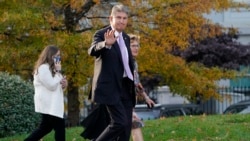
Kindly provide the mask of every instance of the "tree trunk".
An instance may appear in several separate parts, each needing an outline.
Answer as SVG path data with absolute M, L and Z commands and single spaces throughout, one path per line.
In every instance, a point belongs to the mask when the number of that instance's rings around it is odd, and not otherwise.
M 69 82 L 68 84 L 68 88 L 69 88 L 67 97 L 68 99 L 68 113 L 67 126 L 70 126 L 71 127 L 79 125 L 79 115 L 80 111 L 79 106 L 80 103 L 78 99 L 79 94 L 78 87 L 74 86 L 72 82 Z

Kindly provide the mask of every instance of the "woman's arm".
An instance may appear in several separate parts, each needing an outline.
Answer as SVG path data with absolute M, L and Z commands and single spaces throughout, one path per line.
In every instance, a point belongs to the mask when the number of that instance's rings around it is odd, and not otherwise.
M 140 91 L 137 93 L 140 94 L 145 100 L 145 101 L 149 106 L 151 108 L 155 105 L 154 101 L 150 99 L 146 92 L 145 91 L 141 83 L 140 83 L 136 86 L 138 87 Z

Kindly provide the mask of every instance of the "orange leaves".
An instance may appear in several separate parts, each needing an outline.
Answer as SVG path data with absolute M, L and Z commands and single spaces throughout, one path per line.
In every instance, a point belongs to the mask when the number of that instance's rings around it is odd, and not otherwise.
M 200 64 L 188 64 L 181 58 L 172 56 L 170 52 L 175 48 L 184 49 L 190 46 L 190 40 L 197 42 L 208 37 L 212 37 L 221 33 L 223 29 L 218 26 L 208 22 L 203 16 L 204 13 L 209 13 L 212 9 L 221 10 L 230 6 L 229 0 L 214 0 L 210 1 L 204 0 L 168 0 L 170 1 L 161 0 L 157 1 L 149 1 L 149 7 L 144 6 L 136 9 L 132 9 L 133 15 L 131 22 L 133 26 L 129 27 L 129 31 L 134 31 L 141 35 L 141 46 L 140 53 L 138 57 L 139 69 L 142 75 L 158 74 L 162 76 L 166 84 L 169 85 L 172 91 L 188 97 L 190 96 L 194 96 L 198 93 L 203 94 L 205 98 L 213 97 L 217 97 L 215 81 L 232 75 L 232 73 L 223 71 L 218 68 L 206 68 Z
M 217 7 L 220 6 L 227 6 L 228 0 L 222 0 L 225 1 L 217 4 L 211 1 L 197 0 L 193 1 L 188 0 L 180 1 L 175 0 L 169 1 L 156 1 L 150 1 L 150 5 L 147 10 L 146 8 L 143 9 L 137 9 L 138 12 L 135 14 L 133 10 L 134 15 L 138 15 L 133 18 L 137 21 L 140 21 L 140 23 L 132 23 L 137 25 L 135 30 L 141 31 L 141 33 L 146 32 L 144 33 L 148 35 L 153 34 L 158 31 L 160 34 L 157 35 L 161 38 L 157 38 L 155 41 L 161 46 L 166 42 L 168 42 L 167 45 L 176 46 L 183 48 L 188 47 L 189 38 L 200 39 L 200 35 L 202 25 L 206 24 L 206 20 L 203 18 L 202 14 L 210 12 L 216 4 L 217 9 L 225 7 Z M 145 29 L 145 26 L 148 26 L 148 29 Z M 163 47 L 169 48 L 169 46 L 165 46 Z
M 186 49 L 189 45 L 191 40 L 198 41 L 203 38 L 213 36 L 220 33 L 221 29 L 216 26 L 210 26 L 204 29 L 204 24 L 211 24 L 203 16 L 204 13 L 208 13 L 213 9 L 222 10 L 230 5 L 229 0 L 139 0 L 129 1 L 120 1 L 129 6 L 131 13 L 129 20 L 129 27 L 126 29 L 127 33 L 135 33 L 141 35 L 141 46 L 140 53 L 138 57 L 139 71 L 142 72 L 142 76 L 158 74 L 164 78 L 164 83 L 170 85 L 172 91 L 188 96 L 193 96 L 197 92 L 202 93 L 208 97 L 215 94 L 213 90 L 215 88 L 214 81 L 226 76 L 231 76 L 216 68 L 206 68 L 199 64 L 187 64 L 184 60 L 179 57 L 175 57 L 171 53 L 175 48 Z M 22 58 L 22 62 L 29 62 L 30 58 L 34 61 L 44 44 L 56 44 L 61 48 L 62 52 L 63 66 L 67 72 L 68 78 L 72 79 L 75 84 L 80 86 L 86 82 L 86 78 L 92 76 L 93 70 L 93 59 L 87 55 L 87 50 L 90 45 L 92 39 L 93 31 L 88 29 L 84 30 L 82 34 L 78 33 L 72 33 L 65 31 L 65 15 L 62 14 L 63 4 L 71 4 L 71 10 L 79 11 L 86 1 L 76 0 L 65 0 L 45 1 L 36 1 L 30 0 L 28 5 L 26 2 L 3 1 L 9 6 L 1 6 L 3 15 L 0 19 L 1 23 L 0 30 L 3 34 L 9 24 L 13 25 L 13 34 L 19 37 L 28 32 L 29 36 L 25 42 L 16 41 L 15 38 L 11 39 L 7 36 L 0 34 L 0 44 L 3 49 L 11 48 L 17 48 L 18 50 L 10 50 L 10 52 L 15 52 L 20 55 L 23 49 L 27 55 L 31 57 L 27 59 Z M 90 27 L 94 29 L 105 26 L 109 23 L 107 19 L 111 5 L 105 5 L 98 0 L 94 0 L 95 6 L 90 8 L 85 18 L 89 21 Z M 0 57 L 4 58 L 7 53 L 1 50 Z M 36 8 L 30 7 L 30 3 L 34 4 Z M 0 64 L 6 63 L 1 60 Z M 12 68 L 8 66 L 4 68 Z M 28 66 L 23 64 L 21 66 Z
M 70 0 L 70 2 L 69 2 L 72 9 L 77 11 L 77 12 L 81 11 L 81 8 L 84 3 L 84 1 L 82 0 Z

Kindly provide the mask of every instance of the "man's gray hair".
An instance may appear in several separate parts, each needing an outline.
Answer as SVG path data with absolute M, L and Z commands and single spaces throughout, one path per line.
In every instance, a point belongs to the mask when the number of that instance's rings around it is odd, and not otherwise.
M 114 14 L 118 12 L 123 12 L 127 14 L 127 16 L 129 12 L 128 8 L 121 4 L 116 4 L 118 5 L 114 5 L 111 12 L 111 16 L 112 16 L 116 15 Z

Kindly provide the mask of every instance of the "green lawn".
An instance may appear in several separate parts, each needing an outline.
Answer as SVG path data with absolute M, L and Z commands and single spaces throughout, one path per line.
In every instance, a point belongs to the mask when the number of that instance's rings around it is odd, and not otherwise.
M 250 141 L 250 114 L 248 115 L 218 115 L 208 116 L 204 115 L 198 116 L 178 117 L 172 118 L 166 118 L 155 120 L 145 121 L 145 127 L 143 128 L 144 140 L 147 141 Z M 68 128 L 66 131 L 67 141 L 88 141 L 81 138 L 80 134 L 84 129 L 80 127 L 76 127 L 74 128 Z M 23 141 L 23 140 L 27 134 L 26 135 L 22 135 L 5 138 L 0 138 L 0 141 Z M 43 141 L 53 141 L 53 133 L 51 133 L 45 137 L 44 137 Z

